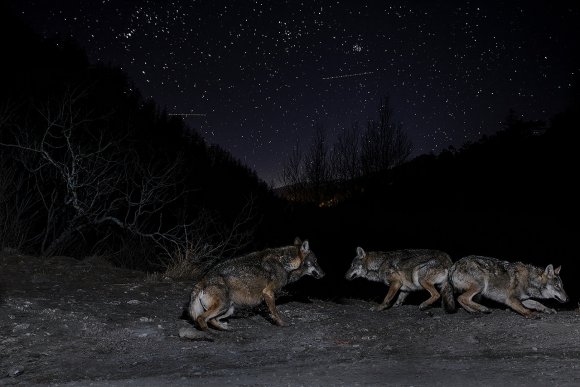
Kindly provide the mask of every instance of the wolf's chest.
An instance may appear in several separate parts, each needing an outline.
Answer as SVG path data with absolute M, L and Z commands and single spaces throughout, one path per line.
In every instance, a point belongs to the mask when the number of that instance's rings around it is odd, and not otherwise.
M 422 287 L 419 282 L 419 275 L 418 271 L 415 271 L 404 277 L 403 278 L 401 290 L 408 291 L 412 291 L 421 289 Z
M 401 283 L 401 291 L 413 291 L 418 290 L 422 288 L 419 281 L 420 274 L 418 270 L 404 271 L 406 270 L 397 270 L 388 276 L 388 283 L 395 281 Z

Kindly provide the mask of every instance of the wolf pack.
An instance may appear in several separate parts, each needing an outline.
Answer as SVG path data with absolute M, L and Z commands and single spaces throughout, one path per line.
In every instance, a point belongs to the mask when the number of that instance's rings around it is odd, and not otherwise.
M 552 264 L 542 268 L 520 262 L 512 262 L 489 257 L 470 255 L 453 262 L 449 255 L 442 251 L 423 249 L 409 249 L 383 252 L 377 251 L 366 251 L 358 247 L 354 258 L 345 275 L 346 280 L 360 278 L 383 283 L 389 287 L 383 302 L 373 309 L 378 311 L 402 305 L 410 292 L 426 290 L 430 297 L 418 306 L 422 310 L 432 307 L 439 299 L 446 312 L 451 313 L 457 310 L 456 302 L 469 313 L 490 313 L 489 308 L 477 302 L 482 297 L 504 304 L 523 316 L 529 318 L 536 317 L 536 312 L 557 313 L 554 309 L 541 304 L 538 300 L 554 299 L 562 303 L 569 301 L 560 277 L 561 267 L 554 268 Z M 196 326 L 202 330 L 207 330 L 208 326 L 220 330 L 228 330 L 228 325 L 225 319 L 233 314 L 236 307 L 254 307 L 264 302 L 274 323 L 280 326 L 287 325 L 278 311 L 275 302 L 276 293 L 288 284 L 296 281 L 305 276 L 312 276 L 317 279 L 325 275 L 307 241 L 296 238 L 293 245 L 263 250 L 221 262 L 210 268 L 195 284 L 190 296 L 189 313 Z

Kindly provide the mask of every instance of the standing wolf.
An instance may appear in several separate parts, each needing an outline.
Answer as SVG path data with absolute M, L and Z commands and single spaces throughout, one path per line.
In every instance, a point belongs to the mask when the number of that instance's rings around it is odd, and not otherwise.
M 358 246 L 357 254 L 345 276 L 348 281 L 358 277 L 362 277 L 372 281 L 383 282 L 389 286 L 388 292 L 383 302 L 375 310 L 382 310 L 390 307 L 392 301 L 399 291 L 399 295 L 394 305 L 396 307 L 401 305 L 410 292 L 425 289 L 430 293 L 430 298 L 420 304 L 420 310 L 426 309 L 442 296 L 443 307 L 448 312 L 455 311 L 453 292 L 448 281 L 448 270 L 452 264 L 451 258 L 446 253 L 435 250 L 402 250 L 387 252 L 372 252 L 366 253 L 362 248 Z M 440 294 L 436 287 L 440 287 Z
M 559 275 L 561 267 L 554 269 L 551 264 L 544 269 L 519 262 L 514 263 L 493 258 L 472 255 L 462 258 L 455 263 L 450 270 L 450 281 L 454 289 L 462 294 L 458 296 L 458 301 L 465 310 L 471 313 L 477 312 L 490 313 L 489 309 L 473 301 L 473 297 L 479 294 L 492 300 L 505 304 L 527 318 L 534 316 L 533 310 L 548 313 L 556 313 L 554 309 L 548 308 L 534 299 L 555 299 L 562 303 L 567 302 L 568 298 Z
M 191 294 L 189 309 L 190 315 L 200 329 L 207 330 L 208 324 L 219 330 L 227 330 L 227 323 L 220 321 L 233 313 L 235 306 L 255 306 L 264 301 L 269 309 L 270 315 L 276 324 L 282 326 L 287 325 L 280 316 L 275 305 L 275 293 L 288 283 L 295 281 L 305 275 L 310 275 L 316 278 L 322 278 L 324 273 L 318 264 L 316 257 L 309 247 L 309 241 L 303 242 L 296 238 L 294 245 L 260 251 L 220 263 L 208 271 L 195 286 Z

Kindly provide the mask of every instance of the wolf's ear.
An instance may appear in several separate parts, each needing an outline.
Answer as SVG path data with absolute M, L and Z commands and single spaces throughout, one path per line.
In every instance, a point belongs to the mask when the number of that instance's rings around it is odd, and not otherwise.
M 357 257 L 359 258 L 363 258 L 367 255 L 366 254 L 362 247 L 357 247 L 356 252 L 357 250 Z
M 302 254 L 305 254 L 309 252 L 310 251 L 309 247 L 309 243 L 307 240 L 303 242 L 300 250 Z
M 554 268 L 554 273 L 557 275 L 559 275 L 561 270 L 561 266 L 558 266 L 555 270 Z
M 552 277 L 554 276 L 554 272 L 553 265 L 551 264 L 549 264 L 546 268 L 544 272 L 547 276 Z
M 297 236 L 294 240 L 294 245 L 296 246 L 300 246 L 302 243 L 301 239 L 298 237 Z

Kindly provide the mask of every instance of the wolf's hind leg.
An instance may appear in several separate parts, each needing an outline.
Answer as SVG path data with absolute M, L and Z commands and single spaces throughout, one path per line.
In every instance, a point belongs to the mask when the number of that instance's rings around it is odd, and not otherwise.
M 545 306 L 539 302 L 535 300 L 528 299 L 521 302 L 526 307 L 530 309 L 532 309 L 545 313 L 549 314 L 553 314 L 557 313 L 556 310 Z
M 472 299 L 476 294 L 480 293 L 482 289 L 479 286 L 473 285 L 469 288 L 462 294 L 458 297 L 458 301 L 463 308 L 470 313 L 478 313 L 476 312 L 490 313 L 491 311 L 486 307 L 473 301 Z
M 202 303 L 204 306 L 205 311 L 196 318 L 196 321 L 200 329 L 205 330 L 208 328 L 207 324 L 208 320 L 212 320 L 217 316 L 223 315 L 227 311 L 229 306 L 229 302 L 224 302 L 225 294 L 222 294 L 219 290 L 208 288 L 210 289 L 206 289 L 202 299 Z
M 420 310 L 424 310 L 429 307 L 441 297 L 440 294 L 432 283 L 422 280 L 421 282 L 420 280 L 420 285 L 427 290 L 430 294 L 430 298 L 420 304 L 419 308 Z
M 228 323 L 221 320 L 226 318 L 233 314 L 234 310 L 234 306 L 230 306 L 230 308 L 223 314 L 214 318 L 209 320 L 208 323 L 210 325 L 216 329 L 221 330 L 229 330 Z

